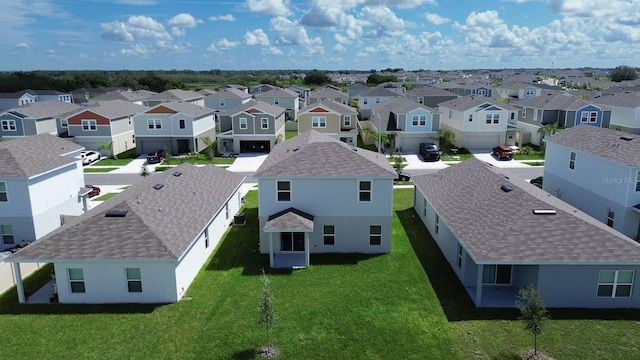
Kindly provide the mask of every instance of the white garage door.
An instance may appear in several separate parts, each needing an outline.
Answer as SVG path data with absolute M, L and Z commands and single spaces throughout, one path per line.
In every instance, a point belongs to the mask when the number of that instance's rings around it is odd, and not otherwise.
M 472 136 L 468 137 L 467 145 L 466 147 L 471 150 L 487 150 L 499 145 L 500 137 L 499 135 L 494 135 L 490 136 Z

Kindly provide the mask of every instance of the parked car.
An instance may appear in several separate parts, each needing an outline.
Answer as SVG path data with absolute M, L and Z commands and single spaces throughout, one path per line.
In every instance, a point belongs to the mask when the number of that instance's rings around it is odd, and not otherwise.
M 539 176 L 539 177 L 532 179 L 529 182 L 537 187 L 542 188 L 543 180 L 543 176 Z
M 91 185 L 85 185 L 86 188 L 90 189 L 88 196 L 89 198 L 100 195 L 101 190 L 100 189 L 99 187 Z
M 500 160 L 511 160 L 513 157 L 513 153 L 512 149 L 508 146 L 504 145 L 500 146 L 498 146 L 493 148 L 492 153 Z
M 101 156 L 99 152 L 93 151 L 88 150 L 86 151 L 81 151 L 80 156 L 83 165 L 88 165 L 96 161 L 100 160 Z
M 161 163 L 163 159 L 160 152 L 161 151 L 158 151 L 154 152 L 148 153 L 146 158 L 147 160 L 147 164 L 154 164 Z
M 408 173 L 404 171 L 398 171 L 397 173 L 398 175 L 396 179 L 396 181 L 410 181 L 411 175 Z
M 439 161 L 440 159 L 441 153 L 442 153 L 436 144 L 432 143 L 420 143 L 420 153 L 425 161 Z

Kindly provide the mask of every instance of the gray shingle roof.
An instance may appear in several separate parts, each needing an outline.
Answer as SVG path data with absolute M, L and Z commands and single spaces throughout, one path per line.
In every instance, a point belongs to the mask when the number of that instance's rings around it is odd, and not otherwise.
M 149 100 L 155 100 L 178 101 L 180 100 L 185 101 L 190 101 L 204 98 L 204 95 L 194 91 L 178 89 L 170 89 L 160 93 L 154 94 L 147 98 Z
M 539 96 L 527 99 L 520 99 L 512 101 L 512 104 L 516 106 L 521 106 L 538 109 L 549 110 L 577 110 L 596 102 L 585 100 L 566 92 L 550 91 L 552 92 L 546 92 Z M 598 107 L 609 110 L 608 108 L 601 106 Z
M 463 96 L 447 101 L 440 103 L 439 106 L 460 111 L 465 111 L 476 107 L 480 105 L 485 103 L 489 103 L 503 109 L 508 110 L 514 111 L 518 109 L 509 104 L 503 103 L 498 102 L 483 96 L 475 95 L 470 95 L 466 96 Z
M 375 87 L 365 91 L 358 94 L 357 97 L 361 98 L 364 97 L 394 97 L 400 95 L 384 88 Z
M 150 108 L 148 107 L 123 100 L 110 100 L 108 101 L 104 101 L 93 103 L 86 107 L 81 109 L 75 113 L 76 115 L 88 110 L 91 112 L 109 119 L 117 119 L 134 115 L 147 111 Z
M 192 243 L 214 216 L 223 209 L 224 205 L 243 182 L 245 177 L 211 165 L 197 167 L 190 164 L 183 164 L 164 173 L 149 177 L 139 182 L 100 205 L 50 233 L 12 256 L 7 260 L 26 261 L 82 260 L 101 259 L 105 260 L 132 259 L 162 259 L 171 260 L 180 259 Z M 125 217 L 106 217 L 105 214 L 112 210 L 128 211 Z M 157 183 L 165 185 L 158 191 L 152 187 Z M 180 177 L 172 175 L 177 171 L 181 171 Z
M 372 105 L 371 110 L 374 113 L 380 116 L 380 123 L 378 123 L 378 119 L 372 117 L 371 122 L 377 127 L 381 128 L 378 130 L 387 131 L 397 131 L 397 125 L 394 121 L 390 121 L 390 114 L 393 113 L 397 115 L 405 115 L 410 111 L 419 108 L 423 109 L 432 113 L 436 113 L 433 109 L 427 106 L 408 99 L 403 96 L 398 96 L 394 98 L 377 104 Z
M 451 92 L 438 87 L 430 86 L 422 86 L 406 92 L 409 94 L 419 96 L 458 96 Z
M 277 176 L 300 177 L 396 177 L 396 172 L 384 155 L 360 148 L 354 148 L 345 143 L 313 130 L 311 130 L 281 143 L 275 146 L 255 174 L 256 177 L 270 177 Z
M 80 105 L 57 101 L 43 101 L 41 102 L 29 103 L 9 110 L 8 111 L 21 117 L 27 117 L 35 119 L 52 118 L 81 109 Z
M 603 95 L 596 97 L 591 98 L 590 100 L 598 104 L 600 104 L 612 106 L 616 106 L 632 108 L 640 108 L 640 92 L 621 92 L 610 95 Z
M 239 113 L 244 112 L 251 109 L 257 109 L 260 113 L 269 114 L 276 117 L 285 112 L 287 110 L 279 106 L 270 104 L 260 100 L 251 100 L 247 102 L 236 106 L 226 111 L 219 114 L 219 116 L 232 116 Z
M 195 119 L 205 116 L 210 115 L 215 113 L 215 110 L 213 109 L 198 105 L 192 103 L 179 101 L 170 101 L 158 105 L 153 108 L 165 107 L 170 109 L 190 116 Z
M 243 99 L 252 98 L 251 94 L 249 94 L 236 88 L 232 87 L 233 88 L 228 88 L 222 89 L 219 92 L 206 95 L 206 99 L 230 99 L 228 100 L 237 99 Z
M 348 95 L 344 93 L 330 88 L 324 87 L 315 90 L 311 92 L 310 93 L 309 97 L 312 98 L 321 98 L 325 99 L 346 98 L 348 97 Z
M 341 115 L 350 115 L 354 116 L 357 115 L 357 110 L 350 106 L 340 103 L 330 99 L 326 99 L 317 103 L 311 104 L 306 106 L 300 110 L 299 115 L 315 108 L 321 107 Z
M 78 160 L 64 156 L 77 151 L 84 149 L 84 147 L 62 138 L 49 134 L 40 134 L 31 136 L 0 141 L 0 177 L 5 178 L 29 178 L 78 161 Z
M 293 208 L 290 208 L 269 216 L 263 230 L 267 231 L 277 232 L 284 231 L 313 231 L 314 227 L 314 216 L 300 210 Z
M 632 135 L 627 133 L 606 128 L 602 128 L 584 124 L 561 130 L 555 134 L 544 138 L 544 141 L 561 145 L 587 153 L 595 157 L 606 159 L 623 165 L 634 167 L 640 166 L 640 135 Z M 631 136 L 634 140 L 627 141 L 620 138 L 623 136 Z
M 256 94 L 255 97 L 259 99 L 260 98 L 297 98 L 299 95 L 291 90 L 287 89 L 284 89 L 277 87 L 274 88 L 269 90 L 265 92 L 260 94 Z
M 415 185 L 435 208 L 441 219 L 459 240 L 472 258 L 478 263 L 538 264 L 546 263 L 569 264 L 588 263 L 640 263 L 640 244 L 608 227 L 604 224 L 575 209 L 569 205 L 519 178 L 510 175 L 502 169 L 495 168 L 476 159 L 471 159 L 429 175 L 414 176 Z M 532 209 L 551 208 L 556 210 L 557 215 L 534 215 Z M 513 187 L 512 191 L 506 192 L 501 189 L 501 185 L 506 183 Z M 504 178 L 501 173 L 506 174 L 510 179 Z
M 127 91 L 119 90 L 115 90 L 95 97 L 91 99 L 92 102 L 96 102 L 114 100 L 123 100 L 132 102 L 147 99 L 157 93 L 151 91 L 145 90 Z

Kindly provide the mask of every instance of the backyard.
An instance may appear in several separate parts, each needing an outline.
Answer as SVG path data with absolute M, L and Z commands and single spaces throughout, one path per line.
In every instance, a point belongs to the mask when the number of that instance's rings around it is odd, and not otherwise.
M 268 256 L 257 253 L 257 194 L 254 190 L 245 196 L 247 225 L 232 228 L 179 303 L 164 305 L 17 305 L 15 290 L 11 290 L 0 297 L 0 320 L 5 336 L 3 340 L 4 352 L 12 358 L 105 358 L 256 359 L 256 350 L 266 344 L 265 330 L 258 325 L 258 309 L 262 287 L 259 276 L 261 267 L 266 270 L 276 311 L 276 322 L 270 335 L 282 359 L 517 359 L 533 345 L 533 337 L 525 332 L 515 309 L 475 309 L 447 263 L 412 208 L 413 189 L 396 189 L 393 221 L 393 253 L 386 255 L 311 255 L 311 267 L 297 271 L 268 270 Z M 599 311 L 550 309 L 552 318 L 544 334 L 539 337 L 539 348 L 558 359 L 615 359 L 640 358 L 639 328 L 640 311 Z M 47 281 L 49 269 L 44 269 L 26 283 L 31 292 L 35 283 Z

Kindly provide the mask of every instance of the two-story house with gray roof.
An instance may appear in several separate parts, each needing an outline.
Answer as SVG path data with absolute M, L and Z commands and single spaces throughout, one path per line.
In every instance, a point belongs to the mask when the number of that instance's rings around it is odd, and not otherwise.
M 140 154 L 163 151 L 167 149 L 173 154 L 185 154 L 191 152 L 199 152 L 205 149 L 209 143 L 216 140 L 214 113 L 213 109 L 187 102 L 166 102 L 141 112 L 133 117 L 136 140 L 136 152 Z
M 0 137 L 7 138 L 19 137 L 46 133 L 64 136 L 68 133 L 67 118 L 68 114 L 79 110 L 81 106 L 74 104 L 65 102 L 53 101 L 44 101 L 42 102 L 35 102 L 26 104 L 0 113 Z
M 352 146 L 316 131 L 310 130 L 275 146 L 255 174 L 259 189 L 259 203 L 258 212 L 260 227 L 260 252 L 269 255 L 270 267 L 306 267 L 310 265 L 310 253 L 356 253 L 379 254 L 390 252 L 392 239 L 393 181 L 397 175 L 385 155 Z
M 277 142 L 284 140 L 285 136 L 285 117 L 286 109 L 282 107 L 274 105 L 258 100 L 251 100 L 219 114 L 218 115 L 219 124 L 218 143 L 218 152 L 225 153 L 269 152 Z
M 434 109 L 436 109 L 440 103 L 447 101 L 452 100 L 458 97 L 458 95 L 440 88 L 432 86 L 421 86 L 406 92 L 404 95 L 407 98 L 420 104 L 423 104 Z
M 136 147 L 133 121 L 133 117 L 138 114 L 147 110 L 148 107 L 123 100 L 112 100 L 92 104 L 86 107 L 82 107 L 79 111 L 74 114 L 69 116 L 67 120 L 68 135 L 74 138 L 74 142 L 78 143 L 88 149 L 99 151 L 106 156 L 111 156 L 119 154 L 129 149 Z
M 545 139 L 546 145 L 543 189 L 552 195 L 557 197 L 631 238 L 640 241 L 640 136 L 618 131 L 586 125 L 579 125 L 561 131 Z
M 146 178 L 11 256 L 7 259 L 19 274 L 19 263 L 47 262 L 53 263 L 58 302 L 70 304 L 91 303 L 173 303 L 185 296 L 191 283 L 214 250 L 240 208 L 242 201 L 241 186 L 245 177 L 211 165 L 200 167 L 189 164 L 183 164 L 169 171 Z M 21 280 L 17 285 L 19 303 L 27 302 Z
M 219 92 L 206 95 L 204 99 L 204 106 L 213 109 L 217 112 L 223 112 L 230 109 L 247 102 L 252 99 L 252 95 L 233 87 L 229 87 L 220 90 Z
M 394 98 L 398 96 L 398 94 L 384 88 L 372 88 L 357 95 L 359 112 L 360 112 L 360 120 L 366 120 L 370 119 L 371 108 L 375 105 L 380 103 Z
M 518 290 L 531 285 L 538 291 L 546 306 L 564 308 L 640 308 L 640 292 L 635 291 L 640 284 L 640 244 L 630 239 L 574 207 L 515 176 L 476 159 L 471 159 L 429 175 L 414 176 L 415 189 L 414 208 L 476 307 L 514 307 Z
M 357 146 L 357 109 L 331 99 L 326 99 L 321 101 L 313 103 L 301 109 L 298 118 L 298 133 L 300 134 L 308 131 L 312 129 L 330 136 L 353 146 Z
M 329 99 L 342 104 L 348 105 L 349 101 L 348 95 L 342 92 L 329 87 L 322 87 L 312 91 L 309 95 L 309 104 L 313 104 Z
M 297 119 L 299 108 L 300 110 L 300 99 L 298 94 L 290 90 L 276 87 L 270 90 L 254 95 L 255 99 L 286 109 L 285 120 L 293 120 Z
M 0 250 L 14 247 L 23 242 L 31 242 L 38 239 L 60 226 L 64 216 L 76 216 L 81 214 L 86 207 L 86 191 L 84 191 L 84 176 L 81 163 L 76 159 L 83 147 L 70 141 L 47 133 L 0 141 Z
M 640 94 L 639 90 L 634 92 L 619 92 L 608 95 L 603 94 L 593 97 L 589 100 L 598 105 L 602 105 L 611 109 L 611 117 L 609 123 L 610 127 L 627 132 L 636 134 L 640 134 Z
M 29 89 L 11 93 L 0 93 L 0 110 L 5 110 L 31 103 L 47 101 L 56 101 L 69 103 L 73 103 L 73 96 L 69 93 L 64 93 L 53 90 L 33 90 Z
M 489 150 L 496 146 L 503 145 L 516 145 L 520 131 L 518 124 L 518 109 L 510 105 L 497 102 L 482 96 L 471 95 L 457 98 L 439 104 L 440 118 L 440 129 L 450 129 L 455 135 L 454 141 L 455 146 L 478 150 Z
M 167 102 L 175 102 L 177 101 L 186 102 L 201 106 L 205 106 L 204 101 L 204 95 L 195 91 L 178 89 L 171 89 L 149 96 L 147 99 L 143 100 L 143 105 L 150 107 L 153 107 L 162 103 Z
M 372 130 L 376 132 L 386 133 L 392 136 L 393 147 L 393 151 L 417 153 L 419 150 L 419 144 L 422 143 L 434 142 L 433 138 L 437 137 L 438 132 L 440 125 L 440 113 L 427 106 L 408 99 L 402 95 L 375 105 L 371 109 L 371 118 L 369 122 Z

